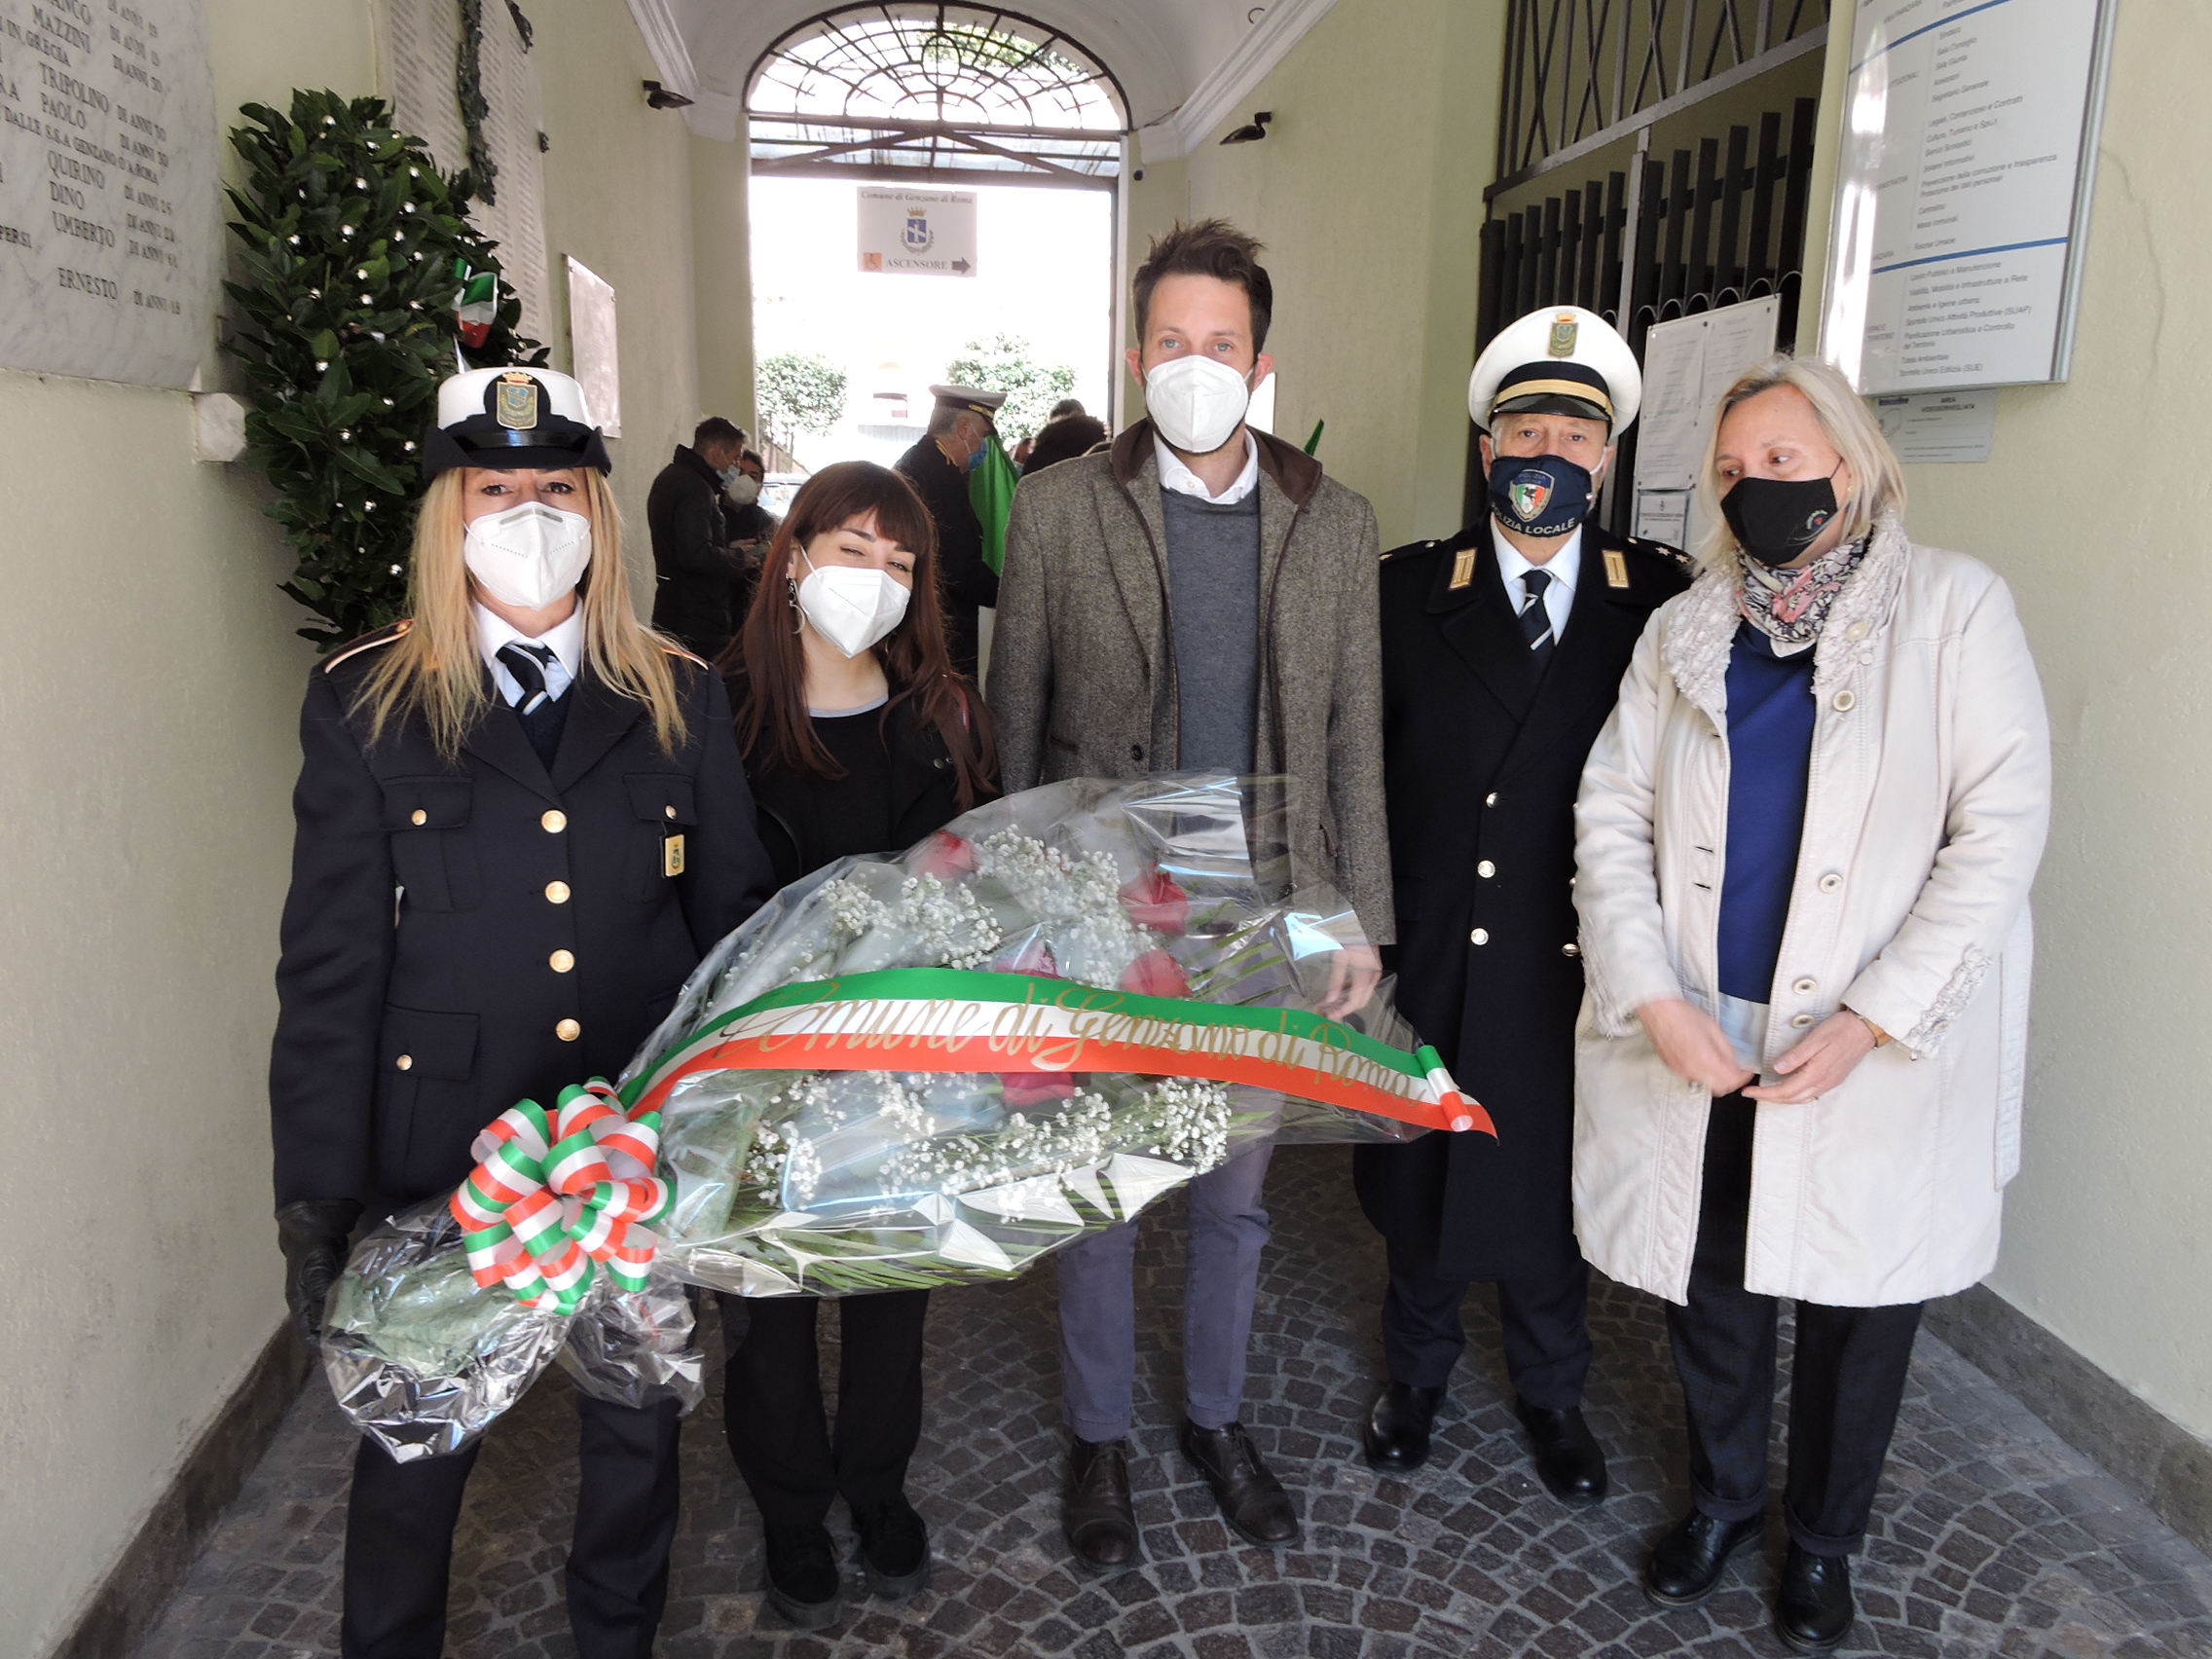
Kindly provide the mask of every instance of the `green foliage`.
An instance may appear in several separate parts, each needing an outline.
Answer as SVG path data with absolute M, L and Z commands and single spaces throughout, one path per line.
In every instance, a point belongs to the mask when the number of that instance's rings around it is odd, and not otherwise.
M 300 563 L 283 589 L 317 619 L 298 632 L 327 647 L 381 626 L 401 612 L 415 501 L 424 493 L 418 462 L 420 439 L 434 411 L 436 386 L 459 368 L 545 363 L 544 348 L 517 334 L 520 303 L 502 280 L 498 319 L 482 349 L 462 351 L 454 309 L 460 269 L 498 269 L 494 248 L 463 217 L 470 175 L 441 175 L 418 141 L 392 129 L 384 101 L 296 90 L 289 114 L 248 103 L 230 140 L 248 166 L 247 188 L 229 191 L 243 282 L 225 284 L 247 327 L 224 346 L 243 362 L 257 407 L 246 417 L 247 459 L 276 489 L 268 513 L 283 525 Z
M 788 451 L 797 433 L 824 434 L 843 416 L 849 393 L 848 375 L 829 359 L 818 354 L 784 351 L 760 360 L 756 369 L 756 408 L 772 440 Z
M 963 349 L 965 354 L 947 363 L 946 376 L 954 384 L 1007 393 L 995 424 L 1010 444 L 1042 428 L 1053 404 L 1072 394 L 1076 380 L 1076 369 L 1066 365 L 1042 366 L 1031 360 L 1029 342 L 1016 336 L 999 335 L 988 341 L 972 341 Z

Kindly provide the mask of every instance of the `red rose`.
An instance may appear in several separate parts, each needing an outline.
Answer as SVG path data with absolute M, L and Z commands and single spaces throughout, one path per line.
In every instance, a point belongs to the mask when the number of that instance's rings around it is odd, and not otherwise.
M 1172 936 L 1182 935 L 1188 924 L 1190 904 L 1188 894 L 1163 871 L 1154 868 L 1119 888 L 1120 900 L 1132 921 L 1151 930 Z
M 1017 1072 L 999 1074 L 1005 1103 L 1009 1109 L 1022 1109 L 1071 1097 L 1076 1089 L 1074 1074 L 1062 1072 Z
M 1011 957 L 1004 957 L 989 966 L 988 971 L 1011 974 L 1020 974 L 1051 978 L 1060 977 L 1056 961 L 1049 945 L 1041 939 L 1031 935 Z
M 909 855 L 911 866 L 917 874 L 947 881 L 974 873 L 977 867 L 977 858 L 973 844 L 964 838 L 941 830 L 934 832 Z
M 1180 963 L 1168 951 L 1157 949 L 1139 956 L 1123 974 L 1119 985 L 1124 990 L 1146 996 L 1182 998 L 1190 995 L 1190 984 Z

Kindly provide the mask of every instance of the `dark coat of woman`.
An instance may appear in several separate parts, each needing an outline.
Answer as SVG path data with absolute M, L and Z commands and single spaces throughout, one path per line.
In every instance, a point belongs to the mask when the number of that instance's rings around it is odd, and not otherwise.
M 700 955 L 773 892 L 721 682 L 687 656 L 672 661 L 689 733 L 673 755 L 660 749 L 646 706 L 611 690 L 585 665 L 550 770 L 540 760 L 514 711 L 493 697 L 451 761 L 440 756 L 421 717 L 401 716 L 370 746 L 367 712 L 352 710 L 363 680 L 402 623 L 339 653 L 312 673 L 301 727 L 304 761 L 294 798 L 298 829 L 277 976 L 279 1014 L 271 1071 L 277 1205 L 314 1198 L 395 1205 L 437 1195 L 467 1176 L 471 1142 L 494 1117 L 525 1096 L 550 1104 L 562 1086 L 617 1073 L 665 1014 Z
M 1440 1277 L 1462 1280 L 1543 1278 L 1576 1260 L 1569 1191 L 1573 1113 L 1573 1028 L 1584 986 L 1573 901 L 1574 803 L 1586 756 L 1613 708 L 1622 677 L 1652 609 L 1687 585 L 1672 552 L 1583 526 L 1572 608 L 1548 668 L 1539 674 L 1504 585 L 1488 518 L 1452 538 L 1399 549 L 1382 563 L 1381 599 L 1387 798 L 1397 942 L 1385 962 L 1398 976 L 1397 1006 L 1497 1124 L 1497 1135 L 1429 1135 L 1401 1147 L 1359 1148 L 1354 1170 L 1364 1210 L 1381 1233 L 1434 1260 Z

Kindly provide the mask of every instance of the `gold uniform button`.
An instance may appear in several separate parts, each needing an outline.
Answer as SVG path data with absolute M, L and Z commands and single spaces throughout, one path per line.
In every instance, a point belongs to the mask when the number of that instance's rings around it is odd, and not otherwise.
M 1838 713 L 1848 713 L 1856 706 L 1857 698 L 1854 692 L 1848 689 L 1837 691 L 1830 706 Z
M 396 1058 L 396 1068 L 402 1071 L 410 1070 L 414 1062 L 411 1054 L 402 1054 Z
M 579 1022 L 572 1018 L 563 1018 L 556 1026 L 556 1036 L 564 1042 L 573 1042 L 579 1038 L 581 1029 Z
M 1578 958 L 1580 954 L 1578 943 L 1570 941 L 1562 946 L 1563 956 L 1569 958 Z
M 1479 877 L 1486 879 L 1492 878 L 1495 872 L 1495 866 L 1492 861 L 1484 860 L 1477 865 L 1477 872 Z
M 427 818 L 427 812 L 423 809 L 416 809 L 411 816 L 411 823 L 417 826 L 425 825 Z
M 1484 804 L 1488 807 L 1493 807 L 1499 798 L 1497 793 L 1493 792 L 1486 795 Z
M 545 896 L 549 902 L 557 904 L 567 903 L 571 896 L 571 888 L 565 881 L 556 880 L 547 884 L 544 890 Z
M 672 804 L 664 806 L 664 816 L 669 819 L 674 819 L 677 815 L 677 808 Z
M 573 953 L 566 949 L 558 949 L 549 956 L 549 965 L 552 971 L 565 974 L 572 969 L 574 962 Z
M 1490 936 L 1487 930 L 1479 927 L 1472 930 L 1469 937 L 1472 943 L 1479 946 L 1488 943 Z
M 547 833 L 558 833 L 565 830 L 568 821 L 564 812 L 557 809 L 545 811 L 540 820 L 541 827 Z

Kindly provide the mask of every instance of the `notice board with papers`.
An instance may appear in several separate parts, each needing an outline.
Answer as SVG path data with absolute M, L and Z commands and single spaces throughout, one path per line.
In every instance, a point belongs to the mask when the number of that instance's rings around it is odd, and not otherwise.
M 2066 378 L 2115 0 L 1862 0 L 1855 14 L 1821 352 L 1866 395 L 2046 382 Z

